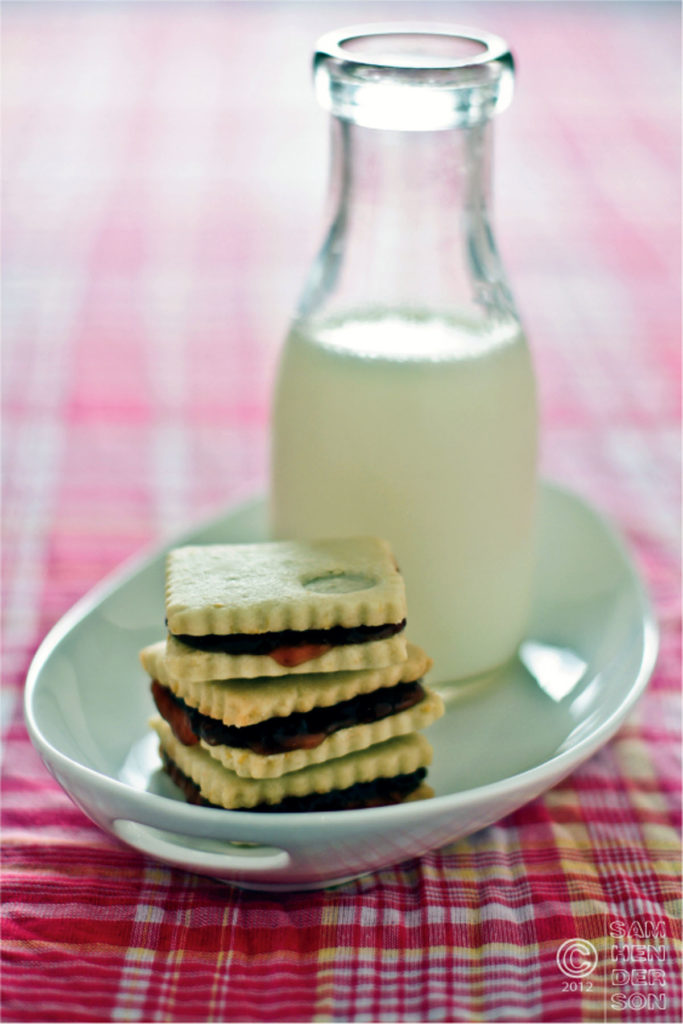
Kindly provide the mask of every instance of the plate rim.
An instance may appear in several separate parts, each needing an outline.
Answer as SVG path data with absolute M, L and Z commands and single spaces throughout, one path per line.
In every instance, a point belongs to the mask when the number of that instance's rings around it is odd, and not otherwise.
M 228 823 L 237 827 L 247 825 L 254 831 L 272 832 L 272 816 L 262 816 L 251 811 L 233 810 L 227 819 L 221 808 L 199 807 L 136 788 L 75 760 L 53 745 L 43 734 L 35 719 L 33 705 L 43 668 L 66 635 L 104 600 L 126 582 L 149 566 L 171 547 L 176 546 L 230 518 L 262 506 L 265 494 L 252 491 L 229 506 L 190 525 L 171 538 L 151 543 L 110 572 L 72 605 L 49 630 L 34 654 L 27 673 L 24 697 L 24 718 L 31 741 L 45 763 L 60 767 L 89 787 L 126 798 L 136 808 L 171 812 L 178 826 L 187 825 L 188 820 L 203 825 Z M 642 694 L 654 670 L 659 650 L 659 631 L 651 599 L 628 548 L 617 527 L 590 502 L 571 488 L 548 479 L 539 479 L 539 494 L 545 490 L 578 505 L 598 522 L 615 547 L 626 569 L 640 608 L 643 648 L 639 669 L 619 704 L 611 714 L 568 750 L 559 752 L 539 764 L 499 780 L 461 791 L 434 796 L 429 800 L 373 808 L 373 822 L 416 818 L 447 810 L 455 811 L 520 791 L 543 792 L 547 779 L 554 785 L 594 753 L 611 738 Z M 283 812 L 277 816 L 279 825 L 293 824 L 296 828 L 317 829 L 323 820 L 328 828 L 335 822 L 341 829 L 362 820 L 366 809 L 329 812 Z

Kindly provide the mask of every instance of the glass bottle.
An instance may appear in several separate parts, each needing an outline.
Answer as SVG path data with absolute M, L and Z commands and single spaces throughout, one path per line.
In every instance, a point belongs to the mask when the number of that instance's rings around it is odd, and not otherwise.
M 318 101 L 331 113 L 332 145 L 328 227 L 310 273 L 281 355 L 272 411 L 270 519 L 274 538 L 374 534 L 390 540 L 407 584 L 408 636 L 434 658 L 433 681 L 458 680 L 488 671 L 512 657 L 523 635 L 530 602 L 536 474 L 537 418 L 534 377 L 530 354 L 497 251 L 490 220 L 492 116 L 511 102 L 514 62 L 503 40 L 485 33 L 442 25 L 386 24 L 351 28 L 323 36 L 314 55 L 314 83 Z

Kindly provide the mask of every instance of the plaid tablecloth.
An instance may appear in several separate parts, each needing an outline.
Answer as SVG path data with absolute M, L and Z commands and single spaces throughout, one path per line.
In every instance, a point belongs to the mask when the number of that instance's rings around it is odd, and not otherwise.
M 6 1021 L 280 1021 L 299 1020 L 674 1021 L 680 1019 L 679 536 L 679 5 L 674 3 L 335 4 L 312 3 L 3 3 L 4 371 L 3 1004 Z M 654 597 L 662 633 L 661 656 L 647 693 L 613 741 L 562 784 L 490 828 L 421 858 L 326 892 L 277 896 L 246 892 L 162 866 L 115 843 L 88 821 L 50 777 L 27 739 L 20 702 L 25 673 L 40 639 L 72 602 L 127 556 L 266 483 L 267 409 L 276 353 L 319 234 L 327 153 L 326 117 L 315 106 L 309 79 L 310 51 L 318 34 L 339 24 L 413 16 L 477 24 L 508 37 L 518 59 L 518 96 L 497 125 L 497 219 L 500 241 L 533 347 L 541 385 L 544 474 L 569 484 L 611 516 L 626 536 Z M 556 952 L 567 939 L 590 939 L 604 965 L 581 990 L 558 971 Z M 629 969 L 628 985 L 614 980 L 613 969 Z

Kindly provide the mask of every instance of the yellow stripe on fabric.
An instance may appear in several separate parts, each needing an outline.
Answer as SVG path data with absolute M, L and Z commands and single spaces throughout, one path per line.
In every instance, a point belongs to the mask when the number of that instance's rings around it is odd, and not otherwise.
M 485 1011 L 485 989 L 490 983 L 490 966 L 481 962 L 475 967 L 468 966 L 468 975 L 470 982 L 470 1012 L 472 1021 L 479 1021 L 484 1019 Z M 479 954 L 482 960 L 483 947 L 476 950 L 470 950 L 470 952 Z M 534 954 L 537 955 L 537 949 Z
M 613 742 L 612 750 L 616 761 L 620 768 L 622 777 L 635 781 L 642 779 L 652 780 L 657 778 L 657 773 L 650 756 L 647 743 L 636 737 L 617 737 Z
M 152 962 L 156 955 L 156 950 L 145 946 L 133 946 L 127 948 L 127 954 L 142 962 Z
M 335 969 L 338 964 L 340 948 L 334 947 L 321 947 L 318 952 L 318 967 L 316 981 L 317 986 L 316 993 L 315 1006 L 312 1019 L 315 1024 L 332 1020 L 334 997 L 334 983 Z M 337 927 L 339 915 L 338 904 L 327 901 L 323 906 L 320 928 L 322 932 L 329 929 L 333 934 Z
M 649 848 L 660 850 L 666 849 L 676 856 L 676 860 L 680 862 L 680 847 L 676 831 L 673 827 L 656 823 L 644 823 L 640 826 L 642 835 L 646 840 Z
M 650 814 L 657 813 L 668 814 L 670 809 L 671 803 L 664 794 L 655 790 L 649 790 L 631 789 L 627 791 L 628 799 L 632 807 Z M 665 828 L 667 826 L 662 823 Z
M 443 860 L 438 867 L 425 863 L 422 872 L 426 877 L 440 878 L 445 875 L 476 881 L 482 879 L 482 872 L 525 876 L 529 869 L 540 871 L 549 866 L 556 871 L 558 858 L 562 858 L 586 868 L 585 852 L 618 846 L 632 845 L 613 833 L 617 826 L 609 822 L 596 821 L 589 827 L 582 823 L 553 823 L 553 834 L 547 841 L 535 842 L 531 839 L 525 840 L 523 850 L 509 846 L 505 849 L 494 843 L 490 845 L 469 844 L 463 840 L 443 847 L 442 854 L 446 856 L 457 856 L 457 862 L 451 866 Z M 661 822 L 646 822 L 639 825 L 643 832 L 658 837 L 662 848 L 675 847 L 679 850 L 677 833 L 673 827 Z M 643 806 L 648 807 L 649 795 L 643 795 Z M 488 853 L 495 855 L 489 864 L 485 859 Z M 591 870 L 595 864 L 588 864 Z
M 458 946 L 450 944 L 430 945 L 429 950 L 430 958 L 441 956 L 453 957 L 459 955 L 468 959 L 484 955 L 505 955 L 513 961 L 538 957 L 538 945 L 534 943 L 527 945 L 519 945 L 515 943 L 485 943 L 477 949 L 468 946 Z M 370 962 L 381 960 L 390 962 L 407 961 L 422 962 L 426 951 L 422 948 L 411 949 L 405 948 L 397 949 L 381 948 L 377 946 L 353 946 L 354 961 L 366 959 Z M 341 945 L 321 949 L 320 958 L 327 962 L 339 957 L 340 952 L 352 947 Z M 485 972 L 490 970 L 490 964 L 477 966 L 468 966 L 468 970 Z
M 168 869 L 150 866 L 144 869 L 143 881 L 132 924 L 131 944 L 127 949 L 122 963 L 112 1015 L 114 1020 L 139 1020 L 146 996 L 151 967 L 157 956 L 159 931 L 165 913 L 161 907 L 153 903 L 154 890 L 163 881 L 167 886 L 170 873 Z
M 593 877 L 597 874 L 595 865 L 586 861 L 585 850 L 594 850 L 595 844 L 588 841 L 573 848 L 558 848 L 554 844 L 540 847 L 530 844 L 518 861 L 505 861 L 501 858 L 489 864 L 484 862 L 480 851 L 475 851 L 470 855 L 460 847 L 444 848 L 441 854 L 457 856 L 459 860 L 451 866 L 444 862 L 437 868 L 422 867 L 423 877 L 441 884 L 444 880 L 469 885 L 479 892 L 483 883 L 500 881 L 501 883 L 522 881 L 527 884 L 530 870 L 538 877 L 545 874 L 556 880 L 559 863 L 569 872 Z M 537 861 L 532 854 L 539 849 L 547 851 L 547 857 Z M 471 868 L 466 862 L 471 855 Z

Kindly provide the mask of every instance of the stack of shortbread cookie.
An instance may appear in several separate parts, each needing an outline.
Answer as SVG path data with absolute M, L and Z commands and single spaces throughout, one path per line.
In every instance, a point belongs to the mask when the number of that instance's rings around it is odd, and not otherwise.
M 143 649 L 140 660 L 152 680 L 152 693 L 160 716 L 151 723 L 158 734 L 164 768 L 189 801 L 232 809 L 267 811 L 327 810 L 374 806 L 432 795 L 423 780 L 432 755 L 431 746 L 419 732 L 444 713 L 441 699 L 420 682 L 432 663 L 425 652 L 405 640 L 406 602 L 404 585 L 388 544 L 376 537 L 314 541 L 288 541 L 253 544 L 189 546 L 174 549 L 168 557 L 166 583 L 167 640 Z

